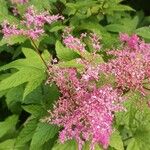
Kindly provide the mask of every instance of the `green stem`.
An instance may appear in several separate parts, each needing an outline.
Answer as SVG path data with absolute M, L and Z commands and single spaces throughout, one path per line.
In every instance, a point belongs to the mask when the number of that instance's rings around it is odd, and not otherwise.
M 131 137 L 133 136 L 129 137 L 126 138 L 122 140 L 125 141 L 126 141 L 134 137 Z
M 31 41 L 33 45 L 35 50 L 40 57 L 47 69 L 49 70 L 49 68 L 46 62 L 42 56 L 41 55 L 39 50 L 37 46 L 32 38 L 30 38 Z

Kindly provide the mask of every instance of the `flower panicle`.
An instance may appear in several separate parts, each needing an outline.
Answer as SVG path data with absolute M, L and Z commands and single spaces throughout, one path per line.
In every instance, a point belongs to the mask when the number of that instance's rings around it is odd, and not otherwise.
M 23 18 L 25 18 L 20 22 L 23 26 L 24 25 L 28 28 L 24 29 L 19 29 L 17 25 L 11 25 L 7 22 L 6 24 L 6 20 L 2 25 L 2 32 L 4 35 L 4 37 L 9 37 L 15 35 L 21 35 L 26 36 L 32 39 L 36 39 L 41 36 L 44 32 L 44 25 L 47 24 L 45 23 L 50 24 L 60 19 L 63 20 L 64 18 L 65 17 L 58 15 L 60 14 L 55 15 L 51 15 L 47 12 L 44 12 L 38 13 L 34 7 L 32 6 L 28 8 Z
M 90 35 L 89 35 L 86 33 L 82 33 L 79 38 L 75 37 L 71 34 L 72 29 L 68 27 L 67 28 L 66 27 L 62 36 L 63 38 L 63 42 L 65 45 L 67 47 L 71 49 L 76 50 L 80 52 L 84 52 L 86 48 L 86 44 L 84 42 L 84 38 L 89 37 L 89 38 L 91 42 L 92 47 L 94 50 L 94 52 L 96 52 L 101 49 L 101 45 L 100 40 L 101 39 L 98 35 L 94 33 L 90 33 Z
M 100 73 L 97 66 L 97 68 L 90 66 L 89 65 L 89 69 L 85 69 L 82 73 L 78 74 L 77 69 L 73 68 L 60 68 L 54 65 L 50 68 L 49 72 L 53 72 L 53 80 L 59 88 L 62 95 L 59 99 L 55 104 L 52 111 L 49 111 L 50 115 L 46 120 L 51 124 L 56 124 L 61 127 L 63 127 L 63 131 L 60 131 L 59 138 L 62 143 L 70 139 L 74 139 L 78 142 L 79 150 L 81 150 L 85 142 L 91 140 L 91 144 L 90 146 L 91 150 L 94 150 L 94 145 L 97 143 L 101 144 L 105 150 L 109 144 L 110 137 L 113 131 L 112 125 L 114 117 L 114 112 L 125 110 L 122 104 L 124 100 L 121 93 L 114 89 L 110 85 L 106 85 L 98 88 L 96 84 Z M 98 72 L 94 74 L 94 72 Z
M 149 83 L 150 81 L 150 44 L 146 43 L 140 39 L 137 35 L 132 35 L 130 36 L 126 34 L 120 34 L 120 41 L 123 42 L 122 48 L 119 50 L 112 50 L 107 53 L 113 55 L 117 58 L 113 59 L 101 66 L 101 68 L 106 74 L 109 73 L 113 74 L 115 76 L 118 87 L 122 87 L 120 88 L 125 89 L 137 90 L 141 92 L 144 96 L 146 94 L 144 88 L 143 83 L 145 79 L 148 79 Z

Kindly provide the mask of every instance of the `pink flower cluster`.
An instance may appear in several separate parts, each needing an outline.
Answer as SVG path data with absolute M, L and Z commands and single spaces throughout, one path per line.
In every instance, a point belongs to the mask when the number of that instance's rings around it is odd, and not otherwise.
M 106 64 L 101 68 L 103 68 L 102 70 L 106 73 L 110 73 L 114 75 L 116 77 L 116 81 L 119 87 L 120 87 L 123 89 L 128 89 L 137 90 L 141 92 L 143 94 L 145 94 L 143 83 L 145 79 L 148 79 L 148 82 L 150 82 L 150 44 L 148 44 L 141 40 L 139 38 L 137 35 L 132 35 L 131 37 L 126 34 L 121 34 L 120 37 L 121 42 L 123 42 L 123 46 L 121 50 L 114 50 L 109 52 L 109 54 L 111 54 L 115 56 L 116 58 L 112 60 L 108 61 L 110 62 Z
M 63 36 L 63 42 L 65 45 L 67 47 L 71 49 L 76 50 L 80 52 L 86 51 L 85 50 L 85 44 L 80 40 L 82 39 L 76 38 L 73 36 L 71 34 L 72 29 L 68 27 L 66 28 L 65 28 L 64 32 L 62 38 Z
M 90 150 L 94 150 L 94 146 L 97 142 L 102 145 L 105 150 L 108 146 L 110 137 L 113 131 L 112 126 L 114 116 L 114 112 L 124 110 L 122 103 L 124 99 L 118 91 L 114 89 L 109 85 L 106 85 L 101 87 L 97 87 L 97 82 L 99 75 L 97 68 L 91 66 L 83 71 L 79 73 L 75 68 L 71 68 L 63 69 L 56 66 L 49 67 L 50 79 L 52 82 L 51 77 L 53 77 L 53 80 L 59 88 L 62 95 L 59 99 L 54 106 L 53 111 L 49 111 L 50 115 L 46 120 L 51 124 L 56 124 L 61 127 L 63 127 L 62 131 L 60 131 L 59 138 L 62 143 L 70 139 L 74 139 L 78 142 L 79 150 L 81 150 L 83 145 L 87 141 L 91 141 Z
M 41 28 L 37 29 L 39 28 L 31 29 L 26 29 L 28 30 L 21 29 L 17 29 L 19 28 L 15 25 L 11 25 L 6 21 L 1 25 L 3 26 L 2 33 L 3 33 L 5 38 L 13 36 L 20 35 L 26 36 L 33 39 L 36 39 L 45 32 L 44 31 L 42 28 L 40 29 Z
M 97 142 L 102 145 L 104 149 L 107 149 L 109 142 L 110 137 L 113 131 L 112 126 L 115 112 L 125 110 L 122 104 L 125 99 L 123 98 L 122 94 L 126 90 L 137 90 L 144 94 L 145 92 L 143 83 L 146 79 L 146 81 L 150 82 L 150 45 L 141 40 L 137 35 L 128 36 L 127 34 L 120 34 L 120 39 L 122 43 L 121 50 L 115 50 L 107 52 L 115 57 L 108 62 L 103 64 L 96 64 L 82 58 L 77 59 L 77 63 L 83 64 L 84 69 L 78 72 L 76 68 L 60 68 L 57 66 L 51 66 L 49 69 L 50 76 L 48 81 L 54 81 L 59 88 L 62 95 L 61 96 L 54 106 L 53 111 L 49 111 L 50 115 L 46 120 L 51 124 L 56 124 L 62 128 L 59 135 L 59 138 L 62 143 L 70 139 L 75 139 L 78 143 L 80 150 L 86 141 L 91 141 L 90 148 L 92 150 L 94 150 L 94 146 Z M 68 28 L 63 35 L 63 42 L 67 47 L 85 53 L 85 46 L 82 42 L 82 39 L 88 35 L 86 34 L 81 34 L 80 38 L 73 37 L 70 33 L 71 29 Z M 113 87 L 109 84 L 99 86 L 100 77 L 101 73 L 109 76 L 110 74 L 114 76 L 117 86 Z M 94 49 L 97 50 L 101 47 L 99 42 L 99 38 L 95 34 L 91 34 L 90 37 Z M 93 57 L 96 56 L 94 52 Z
M 101 49 L 100 41 L 100 37 L 98 37 L 95 33 L 91 33 L 90 36 L 91 42 L 92 40 L 92 45 L 95 51 L 96 50 L 97 51 Z
M 11 0 L 12 4 L 16 3 L 17 5 L 17 3 L 22 4 L 26 3 L 30 0 Z
M 25 21 L 22 22 L 28 27 L 32 27 L 33 26 L 37 28 L 42 27 L 43 27 L 45 23 L 46 23 L 50 24 L 60 19 L 62 19 L 63 21 L 64 17 L 63 16 L 57 15 L 49 15 L 49 12 L 45 11 L 47 12 L 43 12 L 38 14 L 37 12 L 33 7 L 32 5 L 31 7 L 29 7 L 25 15 L 24 14 Z
M 49 15 L 49 13 L 47 12 L 37 13 L 37 12 L 31 5 L 31 8 L 30 6 L 24 16 L 24 20 L 20 22 L 22 23 L 21 24 L 26 26 L 26 29 L 20 29 L 16 26 L 18 25 L 10 25 L 6 20 L 2 25 L 3 29 L 2 30 L 4 37 L 7 37 L 15 35 L 21 35 L 29 37 L 29 38 L 36 39 L 44 33 L 44 29 L 43 28 L 45 23 L 46 23 L 50 24 L 60 19 L 65 19 L 62 16 L 58 15 Z
M 71 33 L 71 28 L 67 28 L 64 30 L 63 37 L 63 42 L 65 45 L 67 47 L 71 49 L 76 50 L 80 52 L 84 52 L 85 50 L 85 46 L 87 45 L 83 42 L 83 38 L 87 36 L 87 33 L 82 33 L 80 37 L 81 38 L 74 37 Z M 95 34 L 91 33 L 90 36 L 91 37 L 89 37 L 92 42 L 92 46 L 94 50 L 95 51 L 101 50 L 100 49 L 101 47 L 100 42 L 100 38 L 94 33 Z

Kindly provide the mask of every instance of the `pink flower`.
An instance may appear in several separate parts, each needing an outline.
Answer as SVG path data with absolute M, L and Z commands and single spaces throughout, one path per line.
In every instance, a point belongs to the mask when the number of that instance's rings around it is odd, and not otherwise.
M 24 16 L 24 20 L 21 21 L 22 24 L 26 26 L 26 29 L 19 29 L 17 25 L 11 25 L 8 23 L 4 22 L 2 26 L 3 27 L 2 31 L 4 35 L 4 37 L 7 37 L 15 35 L 23 35 L 33 39 L 36 39 L 44 33 L 44 24 L 46 23 L 51 24 L 51 23 L 56 21 L 60 19 L 63 19 L 63 17 L 57 14 L 58 15 L 51 15 L 47 12 L 38 13 L 33 7 L 32 5 L 31 8 L 30 6 Z
M 20 35 L 21 33 L 21 31 L 17 29 L 17 26 L 15 25 L 11 25 L 6 21 L 4 21 L 2 25 L 3 26 L 2 33 L 3 33 L 5 37 L 9 37 L 11 35 Z
M 121 42 L 127 42 L 129 39 L 129 35 L 125 33 L 120 33 L 119 37 Z
M 71 35 L 65 38 L 64 39 L 63 41 L 66 46 L 67 47 L 71 49 L 77 50 L 81 52 L 85 51 L 85 44 L 84 44 L 79 40 L 81 39 L 76 38 Z
M 30 7 L 29 7 L 25 15 L 24 14 L 25 19 L 24 23 L 29 27 L 32 26 L 39 27 L 43 27 L 45 23 L 46 23 L 50 24 L 60 19 L 62 19 L 63 21 L 64 17 L 57 14 L 58 15 L 49 15 L 49 12 L 36 13 L 38 12 L 35 10 L 33 6 Z
M 97 143 L 101 144 L 106 150 L 109 144 L 110 137 L 113 131 L 112 126 L 114 116 L 114 112 L 124 110 L 124 109 L 121 103 L 125 100 L 121 97 L 121 93 L 114 89 L 109 85 L 101 87 L 96 87 L 97 79 L 99 75 L 99 71 L 95 67 L 91 67 L 79 74 L 75 68 L 70 68 L 66 69 L 60 68 L 54 66 L 49 68 L 50 76 L 59 88 L 62 95 L 56 103 L 54 107 L 53 111 L 49 111 L 50 115 L 47 119 L 50 124 L 56 124 L 61 127 L 63 127 L 62 131 L 60 131 L 59 138 L 62 143 L 70 139 L 74 139 L 78 142 L 78 146 L 79 150 L 81 150 L 84 143 L 87 141 L 91 140 L 91 150 L 94 150 L 94 145 Z M 85 78 L 86 74 L 89 77 L 87 81 Z M 96 70 L 97 74 L 93 74 Z
M 80 38 L 75 37 L 72 35 L 71 34 L 72 29 L 67 27 L 64 31 L 62 38 L 63 36 L 63 42 L 65 45 L 67 47 L 71 49 L 76 50 L 80 52 L 84 52 L 85 51 L 85 47 L 86 45 L 83 41 L 84 38 L 87 37 L 87 33 L 82 33 L 80 36 Z M 91 44 L 94 50 L 94 54 L 98 49 L 99 51 L 101 47 L 100 43 L 100 39 L 95 33 L 91 33 L 89 37 L 91 41 Z
M 121 41 L 125 42 L 121 50 L 111 51 L 108 53 L 116 56 L 116 58 L 112 60 L 110 60 L 108 64 L 103 65 L 102 70 L 107 73 L 111 73 L 111 74 L 115 75 L 118 86 L 122 88 L 122 89 L 126 89 L 138 90 L 142 93 L 145 94 L 143 83 L 144 80 L 147 79 L 150 81 L 150 72 L 149 74 L 150 66 L 150 44 L 148 44 L 143 41 L 141 41 L 137 35 L 133 35 L 130 37 L 127 35 L 122 34 L 121 37 Z
M 91 42 L 92 40 L 92 45 L 94 50 L 97 51 L 101 49 L 100 41 L 100 37 L 97 37 L 99 36 L 94 33 L 91 33 L 90 36 Z

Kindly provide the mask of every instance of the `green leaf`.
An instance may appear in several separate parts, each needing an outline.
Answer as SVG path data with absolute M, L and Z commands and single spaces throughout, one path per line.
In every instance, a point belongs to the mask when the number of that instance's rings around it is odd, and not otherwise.
M 142 149 L 147 150 L 149 150 L 150 148 L 150 138 L 149 140 L 150 132 L 150 110 L 147 105 L 146 102 L 146 97 L 144 97 L 141 93 L 137 92 L 133 91 L 135 92 L 128 92 L 128 94 L 126 94 L 126 97 L 128 97 L 128 101 L 125 103 L 127 110 L 127 112 L 122 113 L 122 115 L 118 117 L 118 115 L 116 115 L 116 120 L 117 124 L 126 125 L 123 127 L 125 127 L 129 130 L 127 135 L 125 139 L 128 139 L 128 137 L 131 141 L 128 140 L 129 142 L 128 150 L 132 149 L 142 150 Z
M 128 27 L 120 24 L 111 24 L 106 26 L 107 31 L 116 32 L 127 32 L 128 34 L 129 30 Z
M 56 32 L 60 30 L 62 30 L 66 27 L 62 25 L 56 25 L 58 26 L 54 26 L 51 30 L 50 28 L 50 32 Z
M 77 9 L 87 8 L 95 5 L 96 1 L 91 0 L 93 1 L 89 0 L 87 0 L 85 3 L 85 1 L 73 3 L 67 3 L 66 6 L 72 9 L 76 9 L 79 10 Z
M 1 17 L 0 18 L 0 23 L 4 21 L 5 17 L 9 16 L 8 15 L 8 11 L 7 2 L 3 0 L 0 0 L 0 11 L 1 9 L 0 14 Z
M 13 150 L 14 148 L 15 143 L 15 139 L 9 139 L 5 141 L 0 143 L 0 150 Z
M 134 9 L 129 6 L 120 4 L 116 4 L 118 5 L 111 5 L 109 9 L 115 11 L 136 11 Z
M 6 102 L 8 107 L 12 105 L 11 104 L 18 102 L 21 102 L 23 93 L 23 86 L 18 86 L 16 87 L 11 89 L 7 92 L 6 97 Z
M 46 10 L 51 10 L 50 0 L 45 0 L 41 3 L 40 4 L 38 0 L 31 0 L 30 3 L 30 5 L 34 5 L 32 6 L 36 7 L 37 10 L 40 11 L 42 10 L 43 12 L 46 8 Z M 55 0 L 53 0 L 53 1 L 54 1 Z
M 23 99 L 23 104 L 28 104 L 26 105 L 32 104 L 41 105 L 43 102 L 44 98 L 42 97 L 44 97 L 43 92 L 41 86 L 39 86 L 29 94 Z
M 58 100 L 58 99 L 60 95 L 60 93 L 58 88 L 54 83 L 50 85 L 43 86 L 43 101 L 45 108 L 45 109 L 50 110 L 48 109 L 53 108 L 53 105 L 56 100 Z
M 117 150 L 124 150 L 123 142 L 119 133 L 116 129 L 111 136 L 110 142 L 110 146 L 116 149 Z
M 14 115 L 9 117 L 5 120 L 6 121 L 0 122 L 0 138 L 3 137 L 7 132 L 8 134 L 8 131 L 15 127 L 16 124 L 18 120 L 18 116 Z
M 56 143 L 52 149 L 53 150 L 78 150 L 78 145 L 76 141 L 74 140 L 70 140 L 68 141 L 67 141 L 64 143 L 63 144 L 58 142 L 59 143 Z M 90 143 L 88 142 L 86 143 L 85 143 L 82 149 L 83 150 L 89 150 L 90 148 L 89 147 Z M 95 150 L 102 150 L 102 148 L 97 144 L 95 144 Z
M 85 59 L 91 62 L 92 65 L 92 63 L 95 64 L 95 63 L 98 64 L 105 62 L 104 61 L 102 57 L 98 54 L 95 54 L 94 58 L 93 55 L 90 55 L 92 54 L 87 51 L 83 51 L 85 52 L 81 52 L 80 55 Z
M 20 59 L 10 63 L 10 64 L 5 65 L 1 67 L 0 66 L 0 70 L 4 70 L 12 68 L 15 68 L 20 71 L 18 71 L 14 73 L 10 76 L 7 78 L 6 78 L 0 82 L 0 91 L 2 91 L 11 88 L 15 87 L 24 83 L 28 83 L 25 89 L 24 95 L 23 99 L 24 98 L 30 93 L 34 90 L 45 80 L 46 76 L 45 69 L 46 69 L 45 65 L 38 54 L 31 49 L 25 48 L 23 48 L 23 52 L 26 57 L 25 59 Z
M 118 126 L 121 125 L 125 125 L 131 128 L 132 128 L 132 125 L 134 128 L 135 123 L 134 125 L 135 121 L 134 123 L 136 112 L 137 114 L 137 108 L 136 106 L 135 108 L 137 101 L 138 103 L 141 98 L 143 99 L 145 98 L 140 96 L 142 95 L 138 92 L 134 92 L 136 91 L 132 92 L 128 92 L 125 96 L 127 97 L 127 101 L 125 101 L 124 105 L 127 110 L 127 111 L 124 112 L 124 111 L 116 113 L 116 122 Z
M 5 70 L 12 68 L 15 68 L 19 70 L 20 69 L 24 68 L 28 67 L 27 68 L 31 67 L 45 71 L 43 70 L 45 70 L 45 66 L 39 55 L 32 49 L 28 48 L 23 48 L 22 50 L 24 54 L 26 57 L 25 59 L 20 59 L 12 62 L 1 67 L 0 66 L 0 71 Z
M 22 106 L 25 111 L 31 114 L 32 114 L 32 116 L 36 117 L 34 118 L 40 117 L 46 115 L 47 112 L 46 111 L 43 107 L 44 106 L 38 105 L 31 105 L 33 104 L 30 105 Z
M 138 145 L 135 139 L 131 139 L 127 147 L 127 150 L 141 150 Z
M 15 141 L 16 143 L 16 139 L 9 139 L 7 140 L 6 140 L 0 143 L 0 150 L 27 150 L 28 148 L 28 147 L 24 145 L 20 145 L 16 146 L 15 143 L 16 145 Z
M 4 38 L 0 41 L 0 46 L 4 45 L 5 44 L 13 45 L 16 44 L 20 44 L 24 42 L 25 42 L 25 41 L 27 38 L 23 36 L 12 36 L 10 37 L 6 38 L 8 39 Z
M 36 120 L 38 119 L 33 119 L 31 120 L 27 120 L 25 123 L 24 127 L 20 132 L 17 138 L 15 144 L 17 145 L 15 146 L 21 145 L 30 141 L 31 140 L 34 133 L 36 129 L 38 121 Z
M 41 70 L 30 68 L 26 68 L 22 69 L 19 69 L 21 70 L 13 74 L 9 77 L 5 79 L 0 82 L 0 91 L 6 90 L 7 89 L 12 88 L 24 83 L 37 79 L 42 78 L 43 80 L 45 79 L 45 75 L 44 72 L 39 71 Z
M 71 141 L 68 141 L 63 144 L 59 143 L 55 144 L 53 148 L 51 149 L 54 150 L 77 150 L 77 145 L 75 141 L 73 140 L 69 140 Z
M 20 114 L 22 110 L 21 105 L 21 103 L 23 98 L 24 86 L 20 85 L 22 86 L 19 86 L 12 88 L 9 90 L 7 90 L 6 96 L 6 100 L 5 100 L 7 104 L 8 108 L 11 112 L 19 114 L 19 112 Z
M 89 30 L 99 35 L 100 36 L 102 36 L 103 33 L 107 34 L 105 28 L 100 25 L 100 24 L 96 22 L 92 22 L 87 20 L 87 21 L 82 22 L 82 24 L 78 27 L 80 30 L 84 30 L 82 29 L 86 30 L 84 29 Z
M 150 27 L 141 27 L 143 28 L 138 28 L 135 32 L 135 33 L 144 38 L 149 39 L 150 39 Z
M 144 150 L 142 149 L 147 150 L 149 150 L 150 148 L 150 138 L 149 140 L 150 134 L 150 124 L 146 124 L 148 125 L 142 125 L 137 128 L 134 134 L 132 139 L 129 141 L 129 146 L 128 144 L 127 150 Z
M 89 150 L 90 148 L 90 142 L 86 142 L 83 146 L 83 150 Z M 102 150 L 101 146 L 99 145 L 101 144 L 95 144 L 94 146 L 95 150 Z
M 34 79 L 28 82 L 25 88 L 25 90 L 23 95 L 23 99 L 25 99 L 25 97 L 39 86 L 40 86 L 43 81 L 43 78 L 39 77 L 39 78 Z
M 42 56 L 46 63 L 48 64 L 49 62 L 52 58 L 52 57 L 48 50 L 47 49 L 43 51 Z M 40 57 L 40 59 L 41 59 L 41 58 Z
M 60 67 L 64 68 L 68 68 L 73 67 L 81 69 L 84 67 L 82 64 L 77 63 L 77 61 L 76 60 L 73 60 L 65 62 L 61 62 L 57 65 Z
M 50 125 L 46 123 L 39 123 L 38 126 L 39 127 L 37 127 L 32 139 L 31 144 L 30 150 L 34 150 L 39 147 L 41 146 L 46 142 L 55 136 L 55 135 L 58 131 L 58 127 L 57 127 L 54 125 Z
M 81 57 L 76 53 L 76 52 L 63 46 L 61 43 L 62 42 L 57 41 L 56 44 L 56 51 L 57 55 L 60 60 L 69 61 L 73 59 Z

